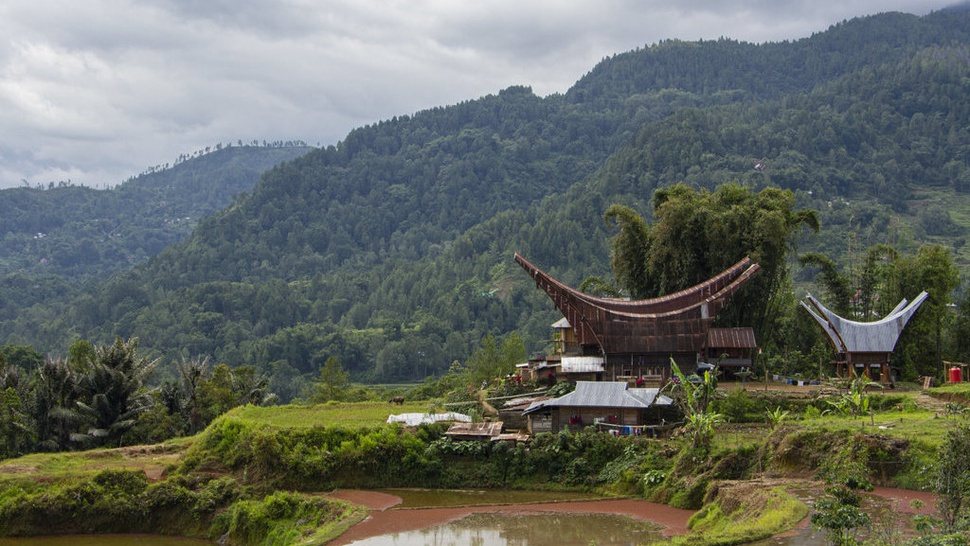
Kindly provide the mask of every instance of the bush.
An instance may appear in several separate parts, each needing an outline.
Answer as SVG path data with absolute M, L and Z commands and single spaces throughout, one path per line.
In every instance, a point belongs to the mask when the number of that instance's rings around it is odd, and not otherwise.
M 714 410 L 723 414 L 732 422 L 739 423 L 757 421 L 764 421 L 759 415 L 759 404 L 748 395 L 747 391 L 740 389 L 731 390 L 723 399 L 714 400 Z

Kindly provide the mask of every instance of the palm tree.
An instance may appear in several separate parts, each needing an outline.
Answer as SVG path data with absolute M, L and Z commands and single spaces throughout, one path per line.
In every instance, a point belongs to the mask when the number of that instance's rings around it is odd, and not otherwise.
M 77 407 L 79 374 L 65 359 L 46 360 L 35 372 L 28 402 L 28 410 L 35 424 L 36 432 L 37 449 L 41 451 L 62 451 L 70 448 L 72 435 L 84 420 Z
M 77 402 L 78 409 L 88 420 L 89 426 L 86 433 L 75 435 L 76 439 L 100 445 L 121 446 L 124 433 L 137 423 L 138 415 L 150 409 L 153 403 L 152 395 L 144 386 L 157 361 L 137 355 L 138 340 L 134 337 L 126 342 L 117 337 L 113 345 L 99 347 L 96 351 L 95 360 L 80 382 L 82 396 Z

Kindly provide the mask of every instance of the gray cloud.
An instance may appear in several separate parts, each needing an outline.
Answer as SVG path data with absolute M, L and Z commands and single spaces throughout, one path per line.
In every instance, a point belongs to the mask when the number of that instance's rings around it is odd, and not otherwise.
M 334 144 L 354 127 L 422 109 L 476 98 L 514 84 L 530 85 L 540 95 L 564 91 L 604 57 L 669 38 L 691 40 L 724 37 L 756 42 L 802 38 L 851 17 L 886 11 L 921 14 L 947 6 L 952 0 L 797 0 L 781 3 L 769 0 L 601 0 L 557 0 L 466 2 L 451 0 L 290 0 L 270 3 L 247 0 L 93 0 L 79 3 L 50 0 L 17 0 L 0 4 L 0 153 L 0 187 L 68 180 L 92 186 L 113 185 L 151 165 L 171 162 L 177 155 L 221 142 L 301 139 L 313 144 Z

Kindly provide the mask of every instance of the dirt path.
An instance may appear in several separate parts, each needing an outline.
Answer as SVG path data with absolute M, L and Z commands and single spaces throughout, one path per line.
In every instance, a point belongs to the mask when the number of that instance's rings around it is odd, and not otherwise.
M 668 536 L 687 533 L 687 520 L 695 511 L 677 509 L 665 505 L 630 499 L 610 500 L 574 501 L 551 503 L 455 507 L 451 508 L 389 509 L 399 504 L 401 499 L 390 494 L 364 491 L 338 490 L 328 496 L 364 505 L 371 509 L 367 518 L 328 544 L 335 546 L 345 545 L 358 540 L 391 533 L 397 533 L 421 529 L 450 522 L 474 513 L 513 513 L 520 516 L 535 513 L 591 513 L 624 515 L 662 525 L 664 534 Z
M 933 397 L 921 392 L 921 393 L 916 396 L 915 403 L 918 407 L 939 413 L 945 413 L 946 401 Z

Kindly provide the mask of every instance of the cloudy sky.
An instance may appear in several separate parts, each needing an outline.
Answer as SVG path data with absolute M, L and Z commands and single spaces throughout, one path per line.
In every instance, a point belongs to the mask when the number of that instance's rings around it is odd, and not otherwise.
M 1 0 L 0 5 L 0 188 L 65 180 L 94 187 L 114 185 L 148 167 L 174 161 L 178 156 L 219 142 L 301 140 L 313 145 L 337 144 L 352 128 L 398 115 L 481 97 L 512 85 L 528 85 L 541 96 L 564 91 L 604 57 L 670 38 L 689 40 L 725 37 L 753 42 L 799 39 L 849 18 L 892 10 L 922 15 L 953 4 L 955 0 L 433 0 Z

